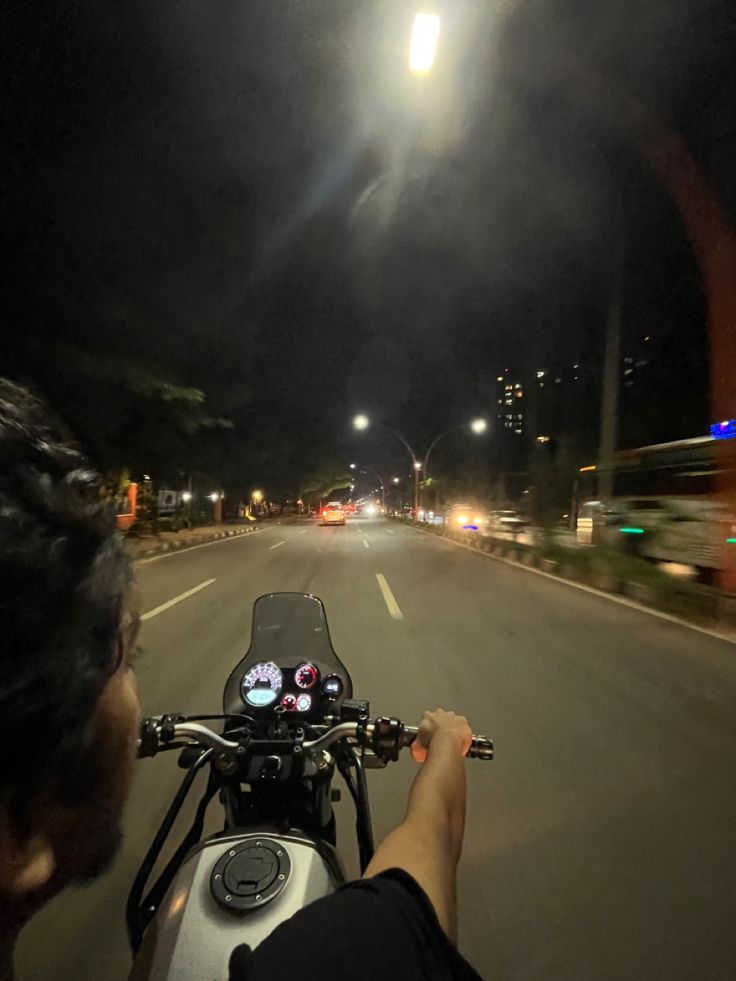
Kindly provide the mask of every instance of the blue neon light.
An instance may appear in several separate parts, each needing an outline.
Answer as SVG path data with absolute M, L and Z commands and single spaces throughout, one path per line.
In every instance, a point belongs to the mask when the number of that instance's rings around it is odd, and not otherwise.
M 724 420 L 720 422 L 714 423 L 710 426 L 710 433 L 713 439 L 731 439 L 736 438 L 736 420 Z

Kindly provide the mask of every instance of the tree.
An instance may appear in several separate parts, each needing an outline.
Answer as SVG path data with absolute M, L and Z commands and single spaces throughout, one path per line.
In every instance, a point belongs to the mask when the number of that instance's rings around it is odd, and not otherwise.
M 531 517 L 535 524 L 543 528 L 551 528 L 569 511 L 576 468 L 569 447 L 566 443 L 557 443 L 553 442 L 535 447 L 529 472 L 530 484 L 528 499 L 528 509 Z

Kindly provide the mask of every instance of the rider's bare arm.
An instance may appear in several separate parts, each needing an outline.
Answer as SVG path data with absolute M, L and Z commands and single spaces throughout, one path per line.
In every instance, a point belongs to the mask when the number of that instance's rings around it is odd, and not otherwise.
M 426 892 L 433 905 L 441 925 L 452 942 L 457 941 L 456 888 L 456 867 L 460 856 L 464 830 L 466 798 L 464 756 L 471 744 L 472 733 L 465 717 L 439 710 L 424 713 L 412 754 L 417 761 L 423 763 L 411 789 L 405 820 L 378 848 L 365 873 L 368 878 L 390 868 L 401 868 L 410 874 Z

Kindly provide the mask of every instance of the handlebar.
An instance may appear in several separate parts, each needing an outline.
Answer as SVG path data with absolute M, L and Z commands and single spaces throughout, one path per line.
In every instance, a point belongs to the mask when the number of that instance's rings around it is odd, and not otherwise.
M 411 746 L 418 734 L 418 728 L 406 725 L 398 719 L 381 717 L 367 722 L 345 722 L 337 724 L 313 740 L 301 742 L 301 752 L 310 755 L 326 750 L 341 740 L 347 740 L 360 747 L 392 760 L 397 759 L 400 750 Z M 244 755 L 247 747 L 243 742 L 228 740 L 197 722 L 176 721 L 170 716 L 161 719 L 151 718 L 142 720 L 138 757 L 153 756 L 160 749 L 172 745 L 181 746 L 182 739 L 226 755 Z M 486 737 L 474 734 L 466 757 L 471 759 L 492 760 L 494 756 L 493 741 Z

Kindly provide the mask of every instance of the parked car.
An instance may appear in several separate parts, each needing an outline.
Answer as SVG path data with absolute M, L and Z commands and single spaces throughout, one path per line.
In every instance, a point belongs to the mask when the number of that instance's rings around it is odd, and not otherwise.
M 514 510 L 507 509 L 505 510 L 498 510 L 490 512 L 488 522 L 488 529 L 491 534 L 495 532 L 504 532 L 516 534 L 525 529 L 529 524 L 529 520 Z

